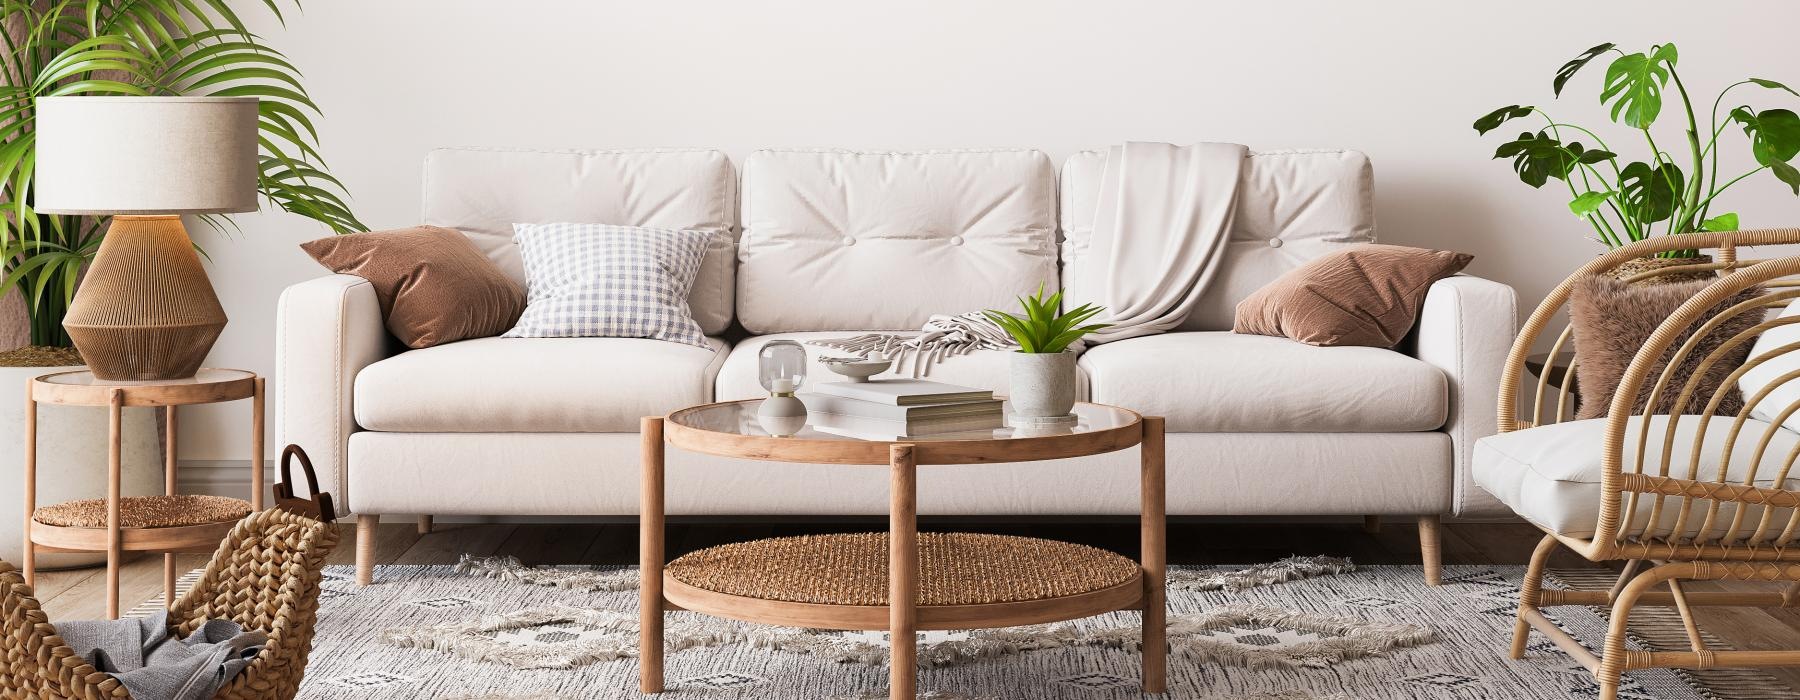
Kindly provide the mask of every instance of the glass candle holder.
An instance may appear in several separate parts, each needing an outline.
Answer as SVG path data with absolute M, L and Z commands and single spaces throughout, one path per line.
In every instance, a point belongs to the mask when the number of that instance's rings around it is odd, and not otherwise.
M 801 387 L 806 377 L 807 357 L 804 348 L 797 342 L 790 340 L 774 340 L 766 344 L 759 352 L 759 380 L 763 388 L 772 395 L 791 395 Z
M 769 434 L 779 437 L 788 437 L 797 433 L 804 427 L 807 413 L 804 403 L 794 395 L 803 384 L 806 376 L 806 352 L 799 343 L 789 340 L 775 340 L 766 344 L 759 353 L 759 382 L 770 395 L 758 407 L 758 421 Z

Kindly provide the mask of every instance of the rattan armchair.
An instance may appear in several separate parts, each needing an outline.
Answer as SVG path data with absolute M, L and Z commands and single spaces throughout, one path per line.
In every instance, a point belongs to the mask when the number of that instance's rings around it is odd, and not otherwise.
M 1499 404 L 1499 434 L 1484 441 L 1490 454 L 1555 439 L 1578 439 L 1584 442 L 1537 466 L 1553 470 L 1579 460 L 1598 467 L 1598 517 L 1551 527 L 1527 512 L 1531 499 L 1545 500 L 1545 490 L 1522 489 L 1502 496 L 1505 468 L 1477 463 L 1477 480 L 1547 532 L 1532 557 L 1522 588 L 1511 656 L 1522 659 L 1530 628 L 1537 629 L 1596 675 L 1603 700 L 1616 699 L 1622 672 L 1638 668 L 1800 665 L 1800 650 L 1765 651 L 1707 650 L 1692 616 L 1692 605 L 1792 607 L 1800 603 L 1799 491 L 1790 489 L 1789 473 L 1800 454 L 1800 436 L 1780 425 L 1800 404 L 1788 406 L 1774 420 L 1757 420 L 1748 413 L 1774 386 L 1743 398 L 1747 407 L 1733 415 L 1711 415 L 1744 372 L 1800 348 L 1796 342 L 1751 357 L 1710 397 L 1697 390 L 1698 376 L 1733 349 L 1752 343 L 1766 330 L 1800 322 L 1800 316 L 1776 317 L 1776 313 L 1800 296 L 1800 256 L 1757 260 L 1740 257 L 1745 248 L 1800 243 L 1800 229 L 1666 235 L 1629 245 L 1594 260 L 1553 290 L 1528 320 L 1505 362 Z M 1576 281 L 1581 275 L 1613 273 L 1628 282 L 1697 272 L 1717 277 L 1666 319 L 1633 358 L 1603 419 L 1574 422 L 1570 389 L 1581 369 L 1572 365 L 1556 389 L 1549 384 L 1554 372 L 1523 381 L 1526 355 L 1548 342 L 1552 355 L 1570 347 L 1571 332 L 1562 321 Z M 1623 561 L 1621 576 L 1610 591 L 1546 590 L 1541 584 L 1547 558 L 1561 545 L 1592 561 Z M 1627 620 L 1637 605 L 1674 606 L 1684 621 L 1692 649 L 1687 651 L 1626 650 Z M 1588 650 L 1546 618 L 1540 609 L 1560 605 L 1611 606 L 1610 628 L 1600 655 Z M 1677 367 L 1714 328 L 1742 313 L 1765 320 L 1703 356 L 1693 377 L 1658 368 L 1659 359 L 1672 352 L 1666 367 Z M 1661 252 L 1692 249 L 1711 253 L 1714 260 L 1621 276 L 1616 272 L 1630 261 Z M 1740 580 L 1790 583 L 1782 592 L 1685 591 L 1683 581 Z M 1653 418 L 1633 407 L 1662 405 L 1663 397 L 1673 397 L 1674 409 Z M 1775 386 L 1800 378 L 1798 370 L 1776 378 Z
M 178 636 L 186 636 L 207 619 L 230 619 L 245 627 L 268 633 L 268 643 L 252 662 L 214 696 L 221 699 L 244 700 L 289 699 L 296 695 L 305 669 L 314 631 L 323 563 L 339 537 L 335 528 L 284 511 L 270 510 L 250 515 L 233 528 L 191 590 L 177 600 L 168 617 Z M 32 698 L 36 700 L 94 700 L 131 697 L 115 678 L 98 671 L 65 646 L 20 575 L 9 565 L 0 561 L 0 698 Z

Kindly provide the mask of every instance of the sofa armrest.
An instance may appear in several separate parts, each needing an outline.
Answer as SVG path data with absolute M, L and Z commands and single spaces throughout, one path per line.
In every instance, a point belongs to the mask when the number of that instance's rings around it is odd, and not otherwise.
M 318 474 L 320 490 L 331 491 L 339 511 L 349 512 L 352 501 L 347 489 L 347 450 L 349 435 L 357 429 L 352 412 L 352 388 L 356 374 L 364 367 L 388 356 L 394 346 L 384 325 L 373 286 L 364 278 L 338 274 L 314 279 L 289 286 L 278 299 L 274 400 L 277 445 L 299 444 L 306 451 Z
M 1509 515 L 1511 511 L 1475 483 L 1470 472 L 1474 442 L 1497 431 L 1497 407 L 1502 369 L 1517 333 L 1517 302 L 1514 290 L 1505 284 L 1463 274 L 1437 281 L 1428 291 L 1418 322 L 1416 357 L 1439 368 L 1447 375 L 1449 392 L 1448 415 L 1443 430 L 1451 436 L 1455 474 L 1453 480 L 1453 514 L 1463 517 L 1484 517 Z

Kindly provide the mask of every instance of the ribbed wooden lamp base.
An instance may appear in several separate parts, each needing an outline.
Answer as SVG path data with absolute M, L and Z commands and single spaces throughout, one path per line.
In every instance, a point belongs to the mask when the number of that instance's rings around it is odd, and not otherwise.
M 176 379 L 194 376 L 228 320 L 179 216 L 115 216 L 62 324 L 95 375 L 101 379 L 122 380 Z

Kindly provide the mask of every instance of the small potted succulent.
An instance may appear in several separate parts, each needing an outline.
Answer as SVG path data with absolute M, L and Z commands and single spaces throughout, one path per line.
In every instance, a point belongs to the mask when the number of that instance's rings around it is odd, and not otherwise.
M 1532 126 L 1497 148 L 1494 158 L 1510 160 L 1519 179 L 1535 189 L 1547 184 L 1566 193 L 1568 210 L 1592 229 L 1592 238 L 1611 250 L 1659 234 L 1738 230 L 1740 214 L 1725 209 L 1720 196 L 1738 182 L 1764 172 L 1800 196 L 1800 170 L 1792 163 L 1800 152 L 1800 115 L 1791 109 L 1751 106 L 1744 99 L 1792 101 L 1800 92 L 1774 79 L 1751 77 L 1727 85 L 1711 102 L 1709 111 L 1697 111 L 1677 66 L 1679 55 L 1674 44 L 1657 44 L 1642 52 L 1628 53 L 1607 42 L 1593 47 L 1561 66 L 1551 84 L 1557 98 L 1575 75 L 1591 61 L 1609 59 L 1598 95 L 1613 121 L 1624 128 L 1626 138 L 1616 141 L 1641 153 L 1644 160 L 1629 160 L 1593 130 L 1556 119 L 1535 105 L 1508 105 L 1476 119 L 1474 129 L 1483 136 L 1518 118 Z M 1660 268 L 1711 262 L 1693 250 L 1676 250 L 1628 263 L 1614 274 L 1627 276 Z M 1751 159 L 1721 158 L 1722 139 L 1729 131 L 1742 131 Z M 1679 121 L 1679 139 L 1660 142 L 1653 128 L 1667 105 Z M 1702 269 L 1649 280 L 1662 283 L 1715 277 L 1711 270 Z
M 1008 333 L 1020 347 L 1011 357 L 1009 401 L 1012 416 L 1030 422 L 1052 421 L 1069 418 L 1075 401 L 1076 379 L 1075 366 L 1076 354 L 1068 347 L 1087 334 L 1106 328 L 1111 324 L 1082 324 L 1105 309 L 1087 303 L 1066 313 L 1058 313 L 1062 298 L 1061 291 L 1044 298 L 1044 290 L 1042 284 L 1035 295 L 1018 299 L 1024 312 L 1022 316 L 995 310 L 985 310 L 986 317 Z

